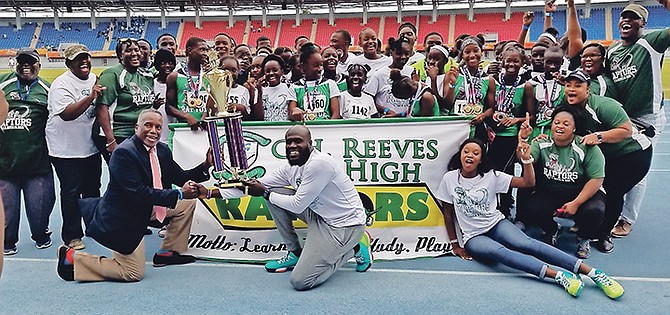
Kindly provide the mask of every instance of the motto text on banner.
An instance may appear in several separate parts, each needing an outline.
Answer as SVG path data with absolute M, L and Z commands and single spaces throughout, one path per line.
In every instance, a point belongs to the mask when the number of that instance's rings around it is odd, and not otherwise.
M 372 205 L 374 224 L 367 228 L 372 237 L 371 246 L 376 259 L 401 259 L 438 256 L 449 252 L 450 248 L 441 212 L 434 197 L 434 193 L 447 169 L 448 162 L 460 145 L 470 134 L 469 120 L 450 117 L 370 120 L 366 121 L 322 121 L 309 124 L 315 149 L 333 156 L 354 182 L 365 204 Z M 246 197 L 237 199 L 220 199 L 198 200 L 190 235 L 188 253 L 203 258 L 243 261 L 264 261 L 285 256 L 286 248 L 274 225 L 263 197 Z M 250 122 L 243 124 L 246 153 L 249 161 L 248 175 L 259 179 L 286 162 L 284 136 L 291 123 Z M 191 131 L 188 127 L 173 125 L 172 147 L 175 159 L 185 170 L 202 162 L 209 145 L 204 131 Z M 306 226 L 301 220 L 295 220 L 297 231 L 303 238 L 306 234 Z M 204 185 L 213 188 L 213 179 Z M 225 137 L 221 137 L 225 147 Z

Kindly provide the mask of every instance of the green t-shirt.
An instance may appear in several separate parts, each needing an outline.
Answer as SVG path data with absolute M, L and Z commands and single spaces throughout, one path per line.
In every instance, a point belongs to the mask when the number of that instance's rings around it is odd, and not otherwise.
M 206 110 L 206 105 L 208 101 L 209 93 L 206 91 L 209 84 L 206 78 L 198 76 L 190 76 L 190 81 L 186 68 L 178 69 L 176 81 L 177 93 L 177 108 L 182 112 L 190 114 L 200 122 Z M 189 99 L 193 101 L 189 104 Z M 192 102 L 196 99 L 200 101 Z M 193 92 L 197 90 L 197 93 Z
M 46 125 L 48 114 L 47 104 L 49 89 L 49 84 L 41 78 L 28 85 L 20 83 L 15 72 L 0 75 L 0 88 L 4 91 L 6 99 L 9 105 L 7 119 L 0 127 L 0 177 L 5 178 L 21 175 L 39 175 L 51 172 L 51 167 L 48 157 L 45 134 Z
M 540 134 L 545 134 L 550 135 L 551 116 L 555 108 L 560 105 L 564 97 L 564 87 L 554 80 L 547 80 L 542 74 L 541 76 L 537 76 L 528 81 L 533 87 L 534 95 L 536 102 L 535 114 L 536 124 L 530 137 L 533 139 Z M 552 101 L 547 102 L 547 98 Z
M 616 89 L 614 88 L 614 84 L 611 78 L 605 75 L 600 75 L 591 79 L 590 88 L 590 92 L 593 94 L 612 98 L 617 99 Z
M 531 155 L 535 161 L 537 178 L 536 185 L 537 190 L 547 191 L 570 198 L 576 197 L 581 191 L 588 180 L 596 178 L 603 178 L 605 175 L 605 159 L 603 154 L 598 146 L 588 146 L 580 143 L 581 137 L 576 136 L 570 145 L 563 147 L 557 147 L 553 141 L 536 141 L 531 144 Z
M 291 85 L 289 89 L 288 100 L 291 101 L 296 101 L 299 108 L 306 111 L 305 120 L 326 119 L 331 119 L 330 99 L 340 95 L 340 90 L 334 80 L 324 78 L 318 81 L 306 81 L 303 79 Z
M 525 81 L 519 76 L 515 86 L 505 86 L 505 91 L 501 90 L 500 79 L 496 80 L 496 90 L 495 99 L 496 105 L 494 116 L 498 113 L 503 113 L 509 117 L 520 117 L 524 114 L 522 107 Z M 491 128 L 493 129 L 497 136 L 510 137 L 515 137 L 518 133 L 518 125 L 516 124 L 509 127 L 499 126 L 497 122 L 493 121 L 494 123 L 490 124 Z M 488 80 L 484 85 L 488 88 Z
M 620 103 L 613 99 L 591 94 L 586 105 L 586 111 L 590 114 L 587 118 L 587 127 L 589 131 L 593 132 L 610 130 L 627 122 L 630 120 Z M 604 143 L 599 145 L 603 153 L 608 157 L 617 157 L 628 153 L 637 151 L 646 148 L 650 145 L 650 140 L 644 135 L 633 130 L 633 136 L 617 143 Z
M 644 115 L 658 112 L 662 106 L 663 100 L 663 92 L 661 82 L 661 67 L 664 52 L 670 47 L 670 39 L 669 28 L 645 34 L 632 45 L 624 46 L 622 42 L 614 43 L 607 51 L 607 62 L 619 100 L 630 117 L 638 118 Z
M 422 97 L 426 92 L 430 93 L 429 87 L 425 86 L 420 91 L 414 99 L 411 106 L 410 117 L 417 117 L 421 116 L 421 101 Z M 436 96 L 432 95 L 434 101 L 434 105 L 432 109 L 432 116 L 440 116 L 440 111 Z
M 469 76 L 465 74 L 466 70 L 462 67 L 454 87 L 455 91 L 455 100 L 454 105 L 449 115 L 470 116 L 470 115 L 475 116 L 481 114 L 485 110 L 484 105 L 484 101 L 488 88 L 488 78 L 480 68 L 478 75 L 474 76 Z M 470 91 L 474 91 L 471 95 Z
M 113 133 L 115 137 L 131 137 L 134 133 L 135 125 L 141 111 L 152 107 L 155 96 L 153 90 L 153 74 L 145 68 L 139 68 L 133 72 L 129 72 L 120 64 L 103 71 L 100 76 L 99 84 L 106 87 L 101 96 L 97 98 L 96 105 L 108 105 L 109 107 Z

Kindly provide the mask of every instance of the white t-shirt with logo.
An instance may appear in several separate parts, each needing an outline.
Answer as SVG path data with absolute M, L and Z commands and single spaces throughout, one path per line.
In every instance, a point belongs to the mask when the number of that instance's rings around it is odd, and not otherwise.
M 484 176 L 479 175 L 473 178 L 464 178 L 460 173 L 460 169 L 447 172 L 444 176 L 436 192 L 436 198 L 446 203 L 453 204 L 457 220 L 463 234 L 463 243 L 467 243 L 467 241 L 473 237 L 487 232 L 506 217 L 497 209 L 497 203 L 496 194 L 500 193 L 504 193 L 508 191 L 513 176 L 505 173 L 492 170 L 484 174 Z
M 262 94 L 263 92 L 262 98 L 264 113 L 264 121 L 288 121 L 289 85 L 281 83 L 276 86 L 263 87 Z
M 367 65 L 371 68 L 368 73 L 370 74 L 381 68 L 386 67 L 392 64 L 392 59 L 386 55 L 382 55 L 382 57 L 378 59 L 368 59 L 362 54 L 355 57 L 349 57 L 350 61 L 349 64 L 356 64 Z
M 71 104 L 75 103 L 89 96 L 96 81 L 96 75 L 91 73 L 87 80 L 82 80 L 75 76 L 71 71 L 67 71 L 54 80 L 49 91 L 48 102 L 48 106 L 49 116 L 47 120 L 45 131 L 49 155 L 58 158 L 86 158 L 98 153 L 98 151 L 92 139 L 92 130 L 96 115 L 96 110 L 92 103 L 78 118 L 68 121 L 63 120 L 59 115 Z
M 375 103 L 381 107 L 388 108 L 398 114 L 404 113 L 407 114 L 412 103 L 412 99 L 399 99 L 392 95 L 391 88 L 390 71 L 392 70 L 388 67 L 385 67 L 378 70 L 372 74 L 364 88 L 364 92 L 374 97 Z M 401 74 L 405 76 L 411 76 L 414 69 L 412 67 L 405 65 L 401 71 Z
M 242 85 L 238 85 L 231 89 L 229 93 L 228 100 L 229 104 L 240 104 L 244 106 L 247 114 L 251 114 L 250 99 L 250 94 L 248 89 Z
M 447 74 L 441 74 L 436 77 L 436 83 L 437 91 L 432 91 L 437 93 L 440 97 L 444 98 L 445 97 L 444 90 L 444 82 L 446 75 Z M 426 81 L 426 85 L 432 89 L 432 80 L 430 76 L 427 76 Z
M 168 115 L 166 111 L 166 105 L 165 103 L 159 107 L 158 110 L 162 115 L 163 121 L 163 125 L 161 134 L 160 141 L 164 143 L 168 143 L 169 136 L 170 132 L 169 128 L 169 124 L 176 122 L 176 118 Z M 154 93 L 160 98 L 166 99 L 166 92 L 167 88 L 166 83 L 161 83 L 156 79 L 154 79 Z
M 371 96 L 365 93 L 361 93 L 361 96 L 352 96 L 347 90 L 341 93 L 339 101 L 341 115 L 343 119 L 368 119 L 378 112 L 373 99 Z

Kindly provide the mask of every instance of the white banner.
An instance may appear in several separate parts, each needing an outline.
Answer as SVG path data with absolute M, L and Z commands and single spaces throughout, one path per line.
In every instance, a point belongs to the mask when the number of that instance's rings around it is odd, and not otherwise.
M 449 160 L 457 150 L 459 144 L 468 137 L 470 132 L 469 121 L 450 117 L 439 117 L 410 120 L 404 119 L 361 121 L 326 121 L 309 124 L 315 148 L 336 158 L 354 182 L 362 198 L 374 211 L 374 223 L 368 230 L 372 236 L 372 248 L 375 259 L 398 259 L 439 256 L 450 250 L 442 215 L 433 194 L 446 171 Z M 286 248 L 278 234 L 262 197 L 246 197 L 227 200 L 220 199 L 200 200 L 197 206 L 189 240 L 189 253 L 198 257 L 242 261 L 263 261 L 278 258 L 286 254 Z M 250 175 L 259 178 L 286 163 L 285 154 L 284 135 L 290 124 L 253 122 L 243 124 Z M 176 127 L 172 139 L 174 158 L 185 169 L 193 167 L 202 162 L 209 145 L 205 132 Z M 304 237 L 306 224 L 296 219 L 297 232 Z M 206 186 L 213 187 L 213 178 Z

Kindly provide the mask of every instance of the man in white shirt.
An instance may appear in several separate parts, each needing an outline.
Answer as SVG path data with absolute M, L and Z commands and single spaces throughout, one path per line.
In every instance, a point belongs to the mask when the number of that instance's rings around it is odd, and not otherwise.
M 60 182 L 61 210 L 63 221 L 61 235 L 65 245 L 79 250 L 84 249 L 85 245 L 82 241 L 83 234 L 81 222 L 82 218 L 77 199 L 100 196 L 101 161 L 100 155 L 92 139 L 92 132 L 96 114 L 93 104 L 95 100 L 106 89 L 98 84 L 96 75 L 91 72 L 91 55 L 85 45 L 76 44 L 68 47 L 64 52 L 65 62 L 69 70 L 55 79 L 49 92 L 48 103 L 49 114 L 45 131 L 49 156 Z
M 286 155 L 289 163 L 268 176 L 247 183 L 250 195 L 264 197 L 277 228 L 290 253 L 278 260 L 267 263 L 265 267 L 268 272 L 283 272 L 293 268 L 290 281 L 294 288 L 301 291 L 311 289 L 326 281 L 336 270 L 350 259 L 355 258 L 357 264 L 356 270 L 360 272 L 368 271 L 372 263 L 369 234 L 365 232 L 366 214 L 361 200 L 351 180 L 336 161 L 329 155 L 313 149 L 310 131 L 301 124 L 290 128 L 286 133 Z M 296 216 L 308 224 L 307 238 L 302 248 L 292 223 Z M 292 186 L 295 190 L 294 194 L 286 194 L 285 186 Z

